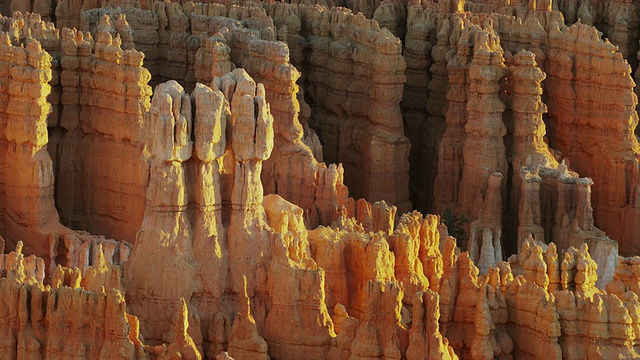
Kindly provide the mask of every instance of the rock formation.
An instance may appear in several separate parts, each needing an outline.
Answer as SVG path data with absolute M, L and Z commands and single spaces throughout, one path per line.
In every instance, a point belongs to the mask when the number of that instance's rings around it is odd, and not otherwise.
M 434 12 L 423 11 L 417 6 L 409 6 L 408 10 L 405 43 L 403 54 L 407 67 L 405 71 L 407 81 L 404 88 L 402 103 L 403 122 L 406 129 L 405 133 L 411 143 L 411 151 L 409 156 L 410 168 L 410 189 L 411 199 L 414 207 L 421 211 L 432 208 L 433 202 L 433 183 L 437 169 L 437 146 L 444 131 L 444 117 L 430 117 L 431 112 L 428 105 L 423 102 L 423 95 L 431 81 L 441 81 L 437 86 L 433 86 L 434 91 L 442 91 L 448 83 L 446 79 L 446 65 L 438 64 L 431 57 L 436 56 L 435 50 L 438 44 L 433 44 L 427 40 L 434 35 L 436 28 L 436 22 L 430 18 L 435 16 Z M 439 65 L 444 72 L 445 80 L 437 77 L 443 73 L 436 73 L 435 68 Z M 431 93 L 429 99 L 436 98 L 435 94 Z M 442 102 L 436 103 L 436 107 L 442 106 Z
M 430 2 L 371 1 L 267 3 L 212 1 L 206 3 L 123 0 L 98 2 L 13 0 L 0 6 L 17 12 L 0 20 L 0 353 L 6 358 L 249 359 L 441 359 L 640 358 L 640 261 L 637 256 L 639 183 L 636 99 L 631 74 L 636 65 L 638 17 L 633 3 L 572 1 L 507 2 L 491 0 Z
M 309 122 L 316 130 L 323 143 L 323 153 L 326 161 L 341 162 L 345 168 L 346 182 L 356 197 L 364 197 L 370 200 L 384 200 L 394 202 L 403 212 L 409 209 L 407 165 L 405 160 L 408 155 L 409 143 L 402 130 L 401 112 L 398 104 L 402 98 L 402 88 L 406 78 L 404 74 L 406 64 L 403 58 L 399 41 L 385 28 L 380 29 L 377 23 L 343 10 L 324 11 L 320 8 L 305 7 L 303 11 L 303 27 L 310 26 L 311 35 L 308 80 L 310 84 L 307 93 L 312 100 L 312 117 Z
M 242 69 L 214 79 L 214 90 L 199 84 L 191 96 L 187 95 L 179 84 L 171 82 L 158 86 L 147 120 L 153 135 L 149 134 L 147 150 L 151 155 L 153 171 L 147 193 L 148 202 L 143 224 L 126 269 L 127 298 L 133 313 L 142 318 L 142 331 L 146 339 L 165 339 L 171 319 L 158 317 L 159 313 L 171 314 L 178 306 L 178 299 L 199 299 L 192 303 L 199 322 L 216 326 L 219 317 L 233 324 L 228 340 L 231 357 L 238 351 L 248 351 L 244 340 L 237 344 L 234 333 L 250 331 L 264 344 L 253 350 L 266 355 L 265 339 L 280 356 L 288 357 L 305 350 L 312 358 L 326 354 L 333 329 L 322 296 L 324 276 L 310 256 L 302 210 L 274 194 L 264 197 L 260 175 L 262 164 L 270 155 L 274 144 L 273 118 L 265 98 L 265 88 L 256 82 Z M 145 270 L 150 266 L 166 269 L 165 276 L 185 285 L 171 289 L 148 278 Z M 213 327 L 205 338 L 193 336 L 196 345 L 212 356 L 216 355 L 213 345 L 221 334 Z M 280 331 L 283 321 L 294 321 L 288 326 L 309 329 L 312 322 L 317 324 L 316 331 L 301 333 L 301 339 L 293 342 Z M 281 289 L 300 283 L 307 284 L 297 298 L 289 291 L 283 293 Z M 252 305 L 236 316 L 234 310 L 236 301 L 250 301 Z M 148 302 L 149 290 L 159 297 L 153 304 Z M 195 222 L 189 220 L 192 205 L 196 205 Z M 179 279 L 202 279 L 190 284 Z M 282 316 L 292 312 L 300 314 L 296 317 Z M 297 307 L 296 303 L 306 303 L 305 308 Z M 319 296 L 313 301 L 313 288 Z M 195 128 L 195 143 L 190 139 Z M 183 230 L 175 233 L 176 225 Z M 266 304 L 270 304 L 271 311 L 267 312 Z
M 551 119 L 558 124 L 550 138 L 560 151 L 571 160 L 571 166 L 583 175 L 589 176 L 599 186 L 593 195 L 595 223 L 620 243 L 621 254 L 634 254 L 637 222 L 634 197 L 637 180 L 636 176 L 638 143 L 634 133 L 638 120 L 635 110 L 637 98 L 632 90 L 633 84 L 629 66 L 619 52 L 615 52 L 612 44 L 600 41 L 594 28 L 577 24 L 564 31 L 556 30 L 550 34 L 548 98 Z M 601 136 L 597 140 L 588 129 L 595 123 L 602 124 L 598 132 Z M 559 47 L 576 49 L 573 58 L 560 54 Z M 575 83 L 584 84 L 579 88 L 569 91 L 568 87 Z M 568 76 L 567 70 L 576 68 L 576 77 Z M 617 226 L 615 219 L 624 219 L 625 227 Z M 594 77 L 583 75 L 597 70 L 598 75 Z M 601 102 L 605 93 L 610 102 Z M 600 60 L 605 66 L 594 68 Z M 604 91 L 606 87 L 619 96 Z M 576 114 L 566 113 L 573 108 Z M 602 118 L 619 119 L 613 122 Z M 608 75 L 614 72 L 619 75 L 615 77 Z
M 2 109 L 0 116 L 3 148 L 1 159 L 2 169 L 0 186 L 2 198 L 0 210 L 3 236 L 14 246 L 18 236 L 24 240 L 28 238 L 40 240 L 25 242 L 25 250 L 30 253 L 44 255 L 46 248 L 48 233 L 54 231 L 61 231 L 53 197 L 54 187 L 54 177 L 51 160 L 46 147 L 48 141 L 47 128 L 47 119 L 51 106 L 46 99 L 50 92 L 51 68 L 51 56 L 44 51 L 36 39 L 27 39 L 27 46 L 13 46 L 8 34 L 2 32 L 0 40 L 2 48 L 1 54 L 3 95 L 0 102 Z
M 95 42 L 90 36 L 73 30 L 63 31 L 61 46 L 63 50 L 61 82 L 63 90 L 61 124 L 67 131 L 58 147 L 59 158 L 57 185 L 57 205 L 60 210 L 62 222 L 74 228 L 82 228 L 108 236 L 133 242 L 142 219 L 142 209 L 144 205 L 144 190 L 147 186 L 148 165 L 145 160 L 142 138 L 143 116 L 148 109 L 151 90 L 147 83 L 150 79 L 149 72 L 141 66 L 144 54 L 134 50 L 122 50 L 120 36 L 113 37 L 108 31 L 100 32 Z M 126 175 L 112 170 L 125 165 L 129 170 Z M 97 158 L 106 158 L 99 166 Z
M 106 282 L 94 283 L 101 286 L 88 291 L 83 288 L 63 286 L 51 288 L 42 284 L 42 279 L 32 276 L 32 261 L 21 253 L 22 249 L 18 246 L 17 251 L 6 255 L 6 276 L 0 277 L 0 296 L 3 306 L 0 312 L 1 352 L 8 358 L 99 358 L 114 359 L 118 358 L 141 359 L 149 358 L 139 334 L 137 319 L 126 312 L 125 300 L 121 292 Z

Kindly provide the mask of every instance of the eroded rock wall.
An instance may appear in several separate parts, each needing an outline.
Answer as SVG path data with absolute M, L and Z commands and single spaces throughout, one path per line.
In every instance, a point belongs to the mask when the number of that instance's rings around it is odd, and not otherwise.
M 303 7 L 301 12 L 303 33 L 308 33 L 310 47 L 308 80 L 310 85 L 307 92 L 312 101 L 312 117 L 309 122 L 316 130 L 323 143 L 323 152 L 325 161 L 342 163 L 345 169 L 345 182 L 356 198 L 363 197 L 371 201 L 384 200 L 396 204 L 403 212 L 410 208 L 408 192 L 408 169 L 409 141 L 404 135 L 399 103 L 402 98 L 406 64 L 403 58 L 400 41 L 384 28 L 380 29 L 377 23 L 342 9 L 328 10 L 317 7 Z
M 0 104 L 2 110 L 0 117 L 2 131 L 0 137 L 3 148 L 1 157 L 0 190 L 1 202 L 0 211 L 2 232 L 7 241 L 7 248 L 12 249 L 19 240 L 36 240 L 25 242 L 27 252 L 42 256 L 47 253 L 47 243 L 48 233 L 55 231 L 62 231 L 53 199 L 54 187 L 54 177 L 51 159 L 47 150 L 48 137 L 47 128 L 47 119 L 51 106 L 46 99 L 52 89 L 48 83 L 52 79 L 51 62 L 52 58 L 42 47 L 40 42 L 30 37 L 25 39 L 26 46 L 14 46 L 8 33 L 1 32 L 3 95 Z
M 65 29 L 62 35 L 61 46 L 63 50 L 61 82 L 63 89 L 61 126 L 68 131 L 63 137 L 58 152 L 57 203 L 64 224 L 117 239 L 133 242 L 142 220 L 149 169 L 143 150 L 144 114 L 148 111 L 151 88 L 147 85 L 151 75 L 142 65 L 144 54 L 135 50 L 122 50 L 120 36 L 113 37 L 108 31 L 100 32 L 96 40 L 81 32 Z
M 615 51 L 612 44 L 600 40 L 594 28 L 578 24 L 567 28 L 553 30 L 550 34 L 547 89 L 550 121 L 558 123 L 550 135 L 552 145 L 557 147 L 570 162 L 571 167 L 582 175 L 591 177 L 596 185 L 593 195 L 593 203 L 595 224 L 602 228 L 612 238 L 619 242 L 622 255 L 636 252 L 637 243 L 634 239 L 637 232 L 635 196 L 638 143 L 634 133 L 638 121 L 635 109 L 637 102 L 629 67 L 621 53 Z M 597 62 L 607 65 L 598 66 L 597 76 L 586 76 L 594 71 Z M 575 50 L 574 56 L 567 56 L 566 50 L 560 51 L 560 47 Z M 625 227 L 614 225 L 618 223 L 615 219 L 624 219 Z M 573 88 L 574 83 L 582 86 Z M 615 72 L 617 76 L 606 75 Z M 574 77 L 568 74 L 575 71 Z M 619 95 L 611 96 L 612 92 Z
M 638 283 L 635 258 L 617 258 L 617 245 L 594 225 L 623 213 L 633 225 L 636 178 L 635 105 L 629 67 L 615 50 L 584 25 L 561 26 L 551 3 L 507 6 L 493 1 L 411 5 L 405 56 L 414 78 L 403 90 L 403 63 L 396 36 L 402 34 L 402 4 L 349 3 L 392 29 L 380 31 L 375 22 L 344 10 L 305 5 L 128 3 L 89 19 L 89 34 L 64 28 L 60 33 L 31 14 L 2 19 L 6 99 L 0 179 L 0 230 L 16 253 L 0 254 L 0 317 L 1 345 L 8 356 L 160 358 L 384 358 L 502 359 L 638 357 Z M 418 147 L 411 157 L 420 173 L 434 170 L 430 158 L 440 161 L 432 201 L 421 184 L 414 189 L 414 200 L 470 213 L 467 250 L 462 253 L 438 216 L 406 212 L 398 191 L 388 203 L 349 199 L 345 181 L 362 190 L 381 177 L 389 193 L 409 164 L 394 157 L 409 146 L 397 124 L 400 98 Z M 336 156 L 349 149 L 344 166 L 318 163 L 304 133 L 308 114 L 298 83 L 307 88 L 316 114 L 333 116 L 349 138 L 338 136 Z M 57 179 L 56 205 L 71 216 L 62 223 L 134 242 L 133 252 L 127 243 L 64 228 L 55 218 L 53 176 Z M 379 158 L 354 141 L 361 136 L 371 142 L 378 136 L 392 149 Z M 146 44 L 156 70 L 143 69 L 138 44 Z M 174 77 L 178 80 L 160 84 L 150 103 L 152 72 L 158 82 Z M 52 147 L 44 135 L 47 125 L 62 142 Z M 520 252 L 504 263 L 503 242 Z M 545 141 L 545 102 L 548 106 L 550 148 Z M 602 100 L 603 88 L 618 94 L 614 101 Z M 24 258 L 20 238 L 35 257 Z M 353 180 L 353 171 L 365 169 L 367 176 Z M 126 22 L 122 9 L 141 18 Z M 603 210 L 615 209 L 614 214 L 597 220 Z M 348 89 L 335 85 L 350 79 Z

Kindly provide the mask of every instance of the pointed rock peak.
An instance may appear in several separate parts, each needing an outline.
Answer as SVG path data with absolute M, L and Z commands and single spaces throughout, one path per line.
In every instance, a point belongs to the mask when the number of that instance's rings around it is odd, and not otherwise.
M 188 308 L 184 298 L 180 298 L 180 303 L 178 311 L 175 331 L 176 335 L 175 341 L 171 344 L 167 350 L 167 356 L 163 357 L 166 359 L 178 359 L 201 360 L 202 356 L 198 350 L 191 336 L 188 334 L 189 324 L 188 318 L 189 318 Z
M 98 244 L 96 251 L 95 260 L 93 267 L 98 268 L 106 267 L 107 266 L 107 262 L 104 255 L 102 244 Z
M 15 250 L 16 254 L 23 254 L 23 243 L 22 241 L 18 241 L 17 245 L 16 243 L 16 248 Z
M 129 26 L 129 24 L 126 18 L 126 14 L 119 14 L 119 15 L 116 21 L 116 27 L 121 28 L 119 27 L 124 27 Z
M 187 333 L 189 325 L 188 318 L 189 317 L 187 304 L 184 298 L 180 298 L 180 307 L 178 311 L 178 319 L 176 323 L 176 329 L 177 341 L 183 341 L 190 336 Z
M 242 287 L 243 291 L 241 295 L 241 299 L 239 312 L 242 316 L 247 318 L 251 318 L 250 305 L 250 300 L 248 296 L 247 287 L 247 279 L 245 275 L 243 275 L 242 278 L 243 283 Z
M 235 360 L 225 351 L 224 351 L 216 356 L 216 360 Z

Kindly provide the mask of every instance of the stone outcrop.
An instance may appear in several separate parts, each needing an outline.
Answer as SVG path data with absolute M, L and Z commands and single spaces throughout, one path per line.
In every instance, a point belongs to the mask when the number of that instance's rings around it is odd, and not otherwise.
M 14 143 L 15 150 L 2 154 L 4 163 L 2 176 L 3 212 L 3 233 L 7 238 L 7 247 L 12 250 L 21 239 L 24 243 L 26 251 L 43 258 L 47 266 L 46 277 L 51 277 L 57 264 L 85 268 L 94 263 L 98 245 L 104 245 L 107 262 L 124 262 L 130 250 L 129 244 L 82 232 L 75 232 L 61 225 L 54 203 L 54 179 L 57 168 L 49 155 L 57 153 L 60 133 L 59 120 L 60 113 L 46 101 L 60 100 L 60 93 L 49 92 L 58 86 L 59 70 L 51 67 L 56 63 L 39 44 L 41 40 L 59 58 L 60 41 L 57 30 L 41 21 L 39 16 L 28 14 L 23 18 L 19 12 L 11 18 L 2 18 L 14 30 L 25 30 L 24 37 L 15 33 L 15 38 L 5 32 L 5 67 L 7 78 L 6 86 L 9 96 L 5 98 L 7 109 L 3 125 L 6 147 Z M 26 42 L 26 47 L 11 46 L 11 42 Z M 31 30 L 40 40 L 30 37 Z M 54 136 L 53 140 L 49 140 L 48 134 Z M 20 176 L 11 176 L 12 172 Z
M 463 148 L 463 154 L 465 166 L 460 184 L 459 201 L 463 211 L 470 211 L 471 217 L 478 217 L 480 207 L 485 203 L 478 203 L 479 199 L 485 201 L 489 195 L 488 185 L 489 175 L 496 171 L 504 175 L 507 171 L 506 157 L 502 138 L 506 133 L 506 128 L 501 120 L 501 113 L 505 108 L 498 98 L 499 87 L 498 82 L 507 73 L 502 61 L 501 49 L 495 48 L 496 40 L 491 34 L 485 35 L 481 33 L 475 36 L 487 36 L 487 40 L 476 42 L 474 50 L 473 59 L 469 67 L 469 74 L 471 94 L 466 106 L 467 120 L 465 127 L 466 138 Z M 495 213 L 497 209 L 493 208 L 490 212 Z
M 42 283 L 45 276 L 45 264 L 43 259 L 33 255 L 26 257 L 22 254 L 23 246 L 23 242 L 19 242 L 16 246 L 16 250 L 7 254 L 0 254 L 0 273 L 5 274 L 5 278 L 11 276 L 17 279 L 30 283 L 38 282 Z
M 307 104 L 300 100 L 299 88 L 296 83 L 300 77 L 300 73 L 290 62 L 288 49 L 285 44 L 254 39 L 249 41 L 249 51 L 247 56 L 237 65 L 244 68 L 265 86 L 266 98 L 270 105 L 274 120 L 274 151 L 265 162 L 262 180 L 266 193 L 276 193 L 280 195 L 311 213 L 314 207 L 314 198 L 300 189 L 314 189 L 314 179 L 318 171 L 318 165 L 314 154 L 322 149 L 311 149 L 305 144 L 303 137 L 305 132 L 302 125 L 307 119 L 301 118 L 308 115 L 299 110 Z M 318 220 L 313 219 L 314 215 L 309 214 L 311 224 L 318 224 Z M 263 70 L 270 68 L 275 71 L 269 72 Z
M 323 300 L 324 271 L 319 270 L 310 256 L 302 210 L 274 194 L 264 197 L 260 175 L 263 161 L 268 158 L 274 145 L 274 127 L 270 107 L 265 101 L 265 88 L 256 82 L 242 69 L 214 79 L 214 90 L 199 84 L 191 97 L 174 81 L 158 86 L 147 121 L 153 132 L 148 139 L 147 151 L 152 155 L 152 174 L 147 194 L 148 201 L 143 224 L 125 271 L 127 298 L 132 312 L 140 316 L 145 339 L 165 339 L 171 319 L 158 317 L 159 313 L 171 314 L 178 306 L 178 298 L 190 299 L 200 323 L 215 325 L 222 319 L 232 327 L 222 344 L 229 342 L 230 356 L 249 350 L 242 334 L 248 331 L 263 339 L 262 345 L 251 345 L 252 353 L 266 355 L 265 340 L 275 354 L 286 357 L 303 352 L 315 357 L 326 355 L 333 328 Z M 176 279 L 200 279 L 169 289 L 149 278 L 146 270 L 149 266 L 167 269 L 164 276 Z M 191 335 L 196 346 L 211 356 L 218 354 L 215 345 L 222 334 L 212 327 L 207 335 Z M 316 329 L 302 333 L 297 341 L 279 331 L 282 327 Z M 236 308 L 236 301 L 249 302 L 251 310 Z M 197 204 L 195 223 L 191 220 L 187 210 Z M 291 294 L 298 284 L 307 284 L 297 297 Z M 148 291 L 158 294 L 153 304 L 148 302 Z M 187 168 L 188 164 L 197 168 L 197 173 Z M 182 231 L 174 231 L 177 223 Z M 195 131 L 195 143 L 190 139 Z M 297 303 L 307 303 L 302 309 Z
M 468 75 L 470 82 L 471 94 L 466 106 L 467 120 L 465 127 L 466 138 L 463 148 L 463 160 L 465 165 L 460 184 L 459 201 L 462 212 L 468 212 L 472 219 L 479 219 L 470 224 L 468 249 L 472 261 L 477 262 L 483 274 L 487 266 L 493 266 L 502 259 L 501 243 L 502 229 L 502 196 L 504 192 L 503 175 L 507 173 L 507 165 L 504 144 L 501 138 L 506 134 L 506 128 L 500 117 L 505 107 L 498 97 L 499 81 L 506 73 L 500 47 L 495 47 L 496 41 L 491 34 L 478 33 L 480 40 L 476 42 L 473 56 Z
M 448 66 L 451 72 L 448 98 L 450 102 L 447 114 L 447 129 L 440 144 L 438 171 L 435 181 L 435 206 L 441 211 L 448 210 L 469 215 L 471 221 L 467 248 L 473 261 L 478 263 L 483 273 L 491 266 L 502 260 L 501 240 L 502 234 L 502 212 L 506 183 L 504 179 L 508 166 L 503 138 L 507 131 L 502 119 L 502 114 L 506 107 L 498 97 L 500 89 L 499 81 L 509 72 L 504 63 L 503 52 L 494 33 L 474 26 L 463 26 L 461 18 L 456 18 L 454 27 L 460 31 L 450 37 L 459 37 L 457 53 Z
M 214 35 L 203 39 L 201 45 L 196 54 L 195 71 L 194 75 L 199 82 L 203 84 L 210 84 L 214 78 L 221 76 L 233 70 L 235 66 L 230 60 L 231 50 L 222 36 Z
M 160 39 L 159 31 L 160 21 L 159 14 L 149 9 L 142 9 L 126 4 L 122 4 L 118 7 L 114 8 L 102 8 L 90 9 L 82 11 L 80 25 L 73 25 L 78 29 L 86 33 L 96 34 L 98 26 L 107 16 L 112 24 L 111 29 L 112 35 L 119 34 L 125 44 L 132 42 L 135 49 L 142 51 L 145 55 L 145 67 L 153 74 L 158 74 L 158 66 L 162 65 L 160 60 L 164 50 L 158 47 Z M 60 28 L 66 27 L 71 28 L 73 27 L 66 25 L 60 23 L 60 17 L 57 24 Z M 167 20 L 165 15 L 164 20 Z
M 15 12 L 11 17 L 2 17 L 0 21 L 2 29 L 8 34 L 13 45 L 23 44 L 35 38 L 41 45 L 43 50 L 47 52 L 51 57 L 50 67 L 51 71 L 51 76 L 49 82 L 50 90 L 47 100 L 51 106 L 47 118 L 48 141 L 47 148 L 51 158 L 54 176 L 57 172 L 57 146 L 64 134 L 64 129 L 59 127 L 61 89 L 59 84 L 60 62 L 60 33 L 51 22 L 43 22 L 40 14 Z

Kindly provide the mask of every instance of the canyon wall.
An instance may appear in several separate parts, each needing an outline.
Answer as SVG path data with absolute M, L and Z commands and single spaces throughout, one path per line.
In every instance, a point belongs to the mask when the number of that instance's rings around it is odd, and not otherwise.
M 635 192 L 637 185 L 638 159 L 638 142 L 634 134 L 638 119 L 635 109 L 637 102 L 629 66 L 622 56 L 610 43 L 600 41 L 594 28 L 577 24 L 563 31 L 555 30 L 550 33 L 548 64 L 548 101 L 550 121 L 557 123 L 550 137 L 564 156 L 570 159 L 572 168 L 594 180 L 595 186 L 593 197 L 595 223 L 620 244 L 620 252 L 624 254 L 637 253 L 637 222 Z M 559 52 L 560 47 L 571 49 L 573 55 L 568 57 L 566 51 Z M 567 71 L 575 70 L 575 76 L 568 76 Z M 597 66 L 598 76 L 590 75 Z M 620 226 L 617 219 L 623 219 L 624 226 Z M 568 88 L 579 82 L 581 87 Z

